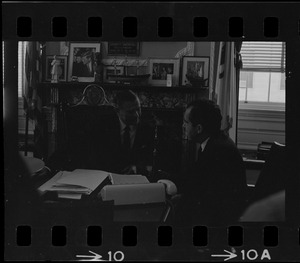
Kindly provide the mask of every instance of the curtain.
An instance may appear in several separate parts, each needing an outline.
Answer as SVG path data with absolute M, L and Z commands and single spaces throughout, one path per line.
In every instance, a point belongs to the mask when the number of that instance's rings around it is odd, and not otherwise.
M 41 61 L 40 46 L 38 42 L 24 42 L 25 61 L 23 79 L 23 92 L 22 92 L 24 100 L 24 109 L 27 116 L 31 119 L 36 119 L 40 111 L 41 113 L 41 102 L 38 96 L 37 91 L 37 85 L 41 80 Z
M 22 94 L 24 101 L 24 110 L 26 114 L 25 141 L 25 155 L 27 155 L 28 131 L 28 125 L 29 119 L 33 120 L 34 124 L 34 143 L 35 147 L 34 156 L 37 157 L 42 158 L 42 151 L 43 145 L 41 143 L 44 131 L 43 132 L 42 117 L 42 103 L 37 91 L 37 86 L 39 82 L 41 82 L 42 75 L 41 60 L 41 47 L 39 42 L 24 42 L 24 71 L 22 85 Z
M 221 129 L 225 131 L 231 138 L 235 143 L 237 136 L 237 121 L 238 99 L 238 79 L 240 64 L 240 57 L 239 53 L 240 49 L 240 43 L 228 42 L 220 42 L 216 47 L 215 51 L 216 71 L 214 84 L 212 90 L 210 94 L 210 99 L 214 100 L 220 107 L 223 118 L 222 121 Z

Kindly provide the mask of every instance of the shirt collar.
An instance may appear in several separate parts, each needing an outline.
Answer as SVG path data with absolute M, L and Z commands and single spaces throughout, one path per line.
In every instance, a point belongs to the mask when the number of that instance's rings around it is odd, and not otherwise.
M 126 125 L 121 119 L 119 119 L 120 123 L 121 132 L 122 131 L 125 129 Z M 129 127 L 130 127 L 130 126 L 129 125 Z
M 205 141 L 201 143 L 201 148 L 203 152 L 205 148 L 209 139 L 211 138 L 209 136 Z

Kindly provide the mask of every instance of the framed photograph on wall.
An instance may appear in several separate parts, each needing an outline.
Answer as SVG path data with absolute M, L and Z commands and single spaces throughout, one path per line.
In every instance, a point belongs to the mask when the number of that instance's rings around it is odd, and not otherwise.
M 100 51 L 101 43 L 70 43 L 69 54 L 68 80 L 69 81 L 75 78 L 80 82 L 94 82 L 95 78 L 95 71 L 94 67 L 95 53 Z
M 188 57 L 183 57 L 182 68 L 182 78 L 181 83 L 183 86 L 187 85 L 203 87 L 209 87 L 209 80 L 210 58 L 208 57 L 204 57 L 186 56 Z
M 54 55 L 50 56 L 46 56 L 45 78 L 45 81 L 51 81 L 52 77 L 52 71 L 53 67 L 52 63 L 54 60 L 54 59 L 56 60 L 56 64 L 58 77 L 58 81 L 63 82 L 65 82 L 67 79 L 67 56 L 55 55 L 55 59 L 54 56 Z
M 108 55 L 111 56 L 139 56 L 140 54 L 140 44 L 139 42 L 135 42 L 123 41 L 121 42 L 108 42 Z
M 179 59 L 175 58 L 169 59 L 164 59 L 150 58 L 149 61 L 149 73 L 150 75 L 149 80 L 149 84 L 155 86 L 166 86 L 167 84 L 167 75 L 170 74 L 172 75 L 172 81 L 171 86 L 178 86 L 179 82 Z
M 124 66 L 105 66 L 104 69 L 103 77 L 103 81 L 106 83 L 114 83 L 117 81 L 113 79 L 113 77 L 122 76 L 124 75 Z

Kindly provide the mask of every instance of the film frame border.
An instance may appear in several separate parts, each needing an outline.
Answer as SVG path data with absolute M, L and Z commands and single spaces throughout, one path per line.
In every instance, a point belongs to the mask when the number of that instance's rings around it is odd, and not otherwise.
M 299 15 L 300 5 L 296 3 L 285 3 L 281 2 L 269 3 L 257 3 L 253 6 L 249 3 L 194 3 L 181 3 L 175 2 L 154 4 L 149 2 L 134 3 L 88 3 L 75 3 L 70 9 L 70 4 L 48 3 L 39 4 L 27 3 L 13 3 L 3 2 L 3 24 L 8 26 L 3 26 L 3 40 L 12 43 L 19 41 L 61 41 L 65 40 L 82 41 L 112 41 L 129 40 L 123 36 L 122 23 L 124 17 L 137 17 L 138 24 L 137 37 L 129 39 L 140 41 L 208 41 L 269 40 L 286 42 L 287 61 L 286 66 L 287 87 L 286 100 L 286 144 L 291 164 L 297 160 L 297 150 L 300 146 L 297 126 L 297 122 L 300 118 L 296 87 L 300 80 L 297 74 L 299 67 L 298 63 L 300 51 L 299 44 Z M 296 176 L 290 175 L 289 183 L 286 195 L 286 221 L 281 223 L 275 223 L 279 228 L 279 247 L 270 249 L 270 253 L 275 260 L 284 260 L 291 261 L 300 258 L 296 253 L 299 248 L 299 216 L 295 210 L 299 205 L 299 201 L 294 199 L 298 194 L 293 183 L 298 184 Z M 223 247 L 227 247 L 226 228 L 210 227 L 209 232 L 209 246 L 203 248 L 202 257 L 197 254 L 191 254 L 193 259 L 206 260 L 211 260 L 210 254 L 222 252 Z M 261 250 L 265 247 L 258 243 L 261 238 L 261 229 L 267 223 L 241 223 L 244 229 L 245 244 L 243 249 L 254 247 Z M 51 17 L 67 17 L 68 31 L 66 37 L 53 37 L 51 30 Z M 160 38 L 157 33 L 157 20 L 161 17 L 173 17 L 173 37 Z M 32 35 L 28 37 L 18 37 L 16 33 L 16 17 L 32 17 Z M 102 36 L 98 38 L 88 37 L 86 25 L 88 17 L 102 17 Z M 243 27 L 244 33 L 242 38 L 228 37 L 228 22 L 231 17 L 243 17 Z M 279 22 L 278 27 L 278 37 L 266 38 L 263 31 L 263 22 L 265 17 L 277 17 Z M 208 37 L 194 37 L 193 32 L 193 17 L 206 17 L 208 21 Z M 60 248 L 51 248 L 47 247 L 41 248 L 41 254 L 49 255 L 55 252 L 56 256 L 52 259 L 73 259 L 69 251 L 73 244 Z M 116 240 L 120 240 L 120 227 L 127 224 L 116 224 L 109 226 L 112 233 L 107 245 L 102 246 L 96 251 L 110 251 Z M 143 240 L 142 245 L 155 246 L 157 238 L 155 234 L 156 224 L 146 224 L 152 230 L 140 235 L 145 235 L 150 239 Z M 170 259 L 171 252 L 176 248 L 153 248 L 161 259 Z M 34 253 L 35 247 L 13 247 L 25 258 Z M 125 253 L 132 254 L 132 259 L 135 259 L 133 251 L 129 248 L 125 248 Z M 144 224 L 137 223 L 143 233 L 145 230 Z M 78 7 L 84 5 L 84 12 L 80 12 Z M 152 260 L 151 255 L 145 255 L 147 260 Z M 205 249 L 211 249 L 210 253 L 205 254 Z M 189 233 L 191 229 L 185 229 L 185 234 Z M 110 30 L 111 24 L 115 26 L 114 30 Z M 137 244 L 136 250 L 143 247 Z M 39 17 L 42 12 L 46 15 Z M 181 230 L 175 229 L 174 238 L 176 232 Z M 298 230 L 298 237 L 294 235 Z M 76 234 L 82 235 L 82 231 Z M 16 113 L 12 109 L 12 114 Z

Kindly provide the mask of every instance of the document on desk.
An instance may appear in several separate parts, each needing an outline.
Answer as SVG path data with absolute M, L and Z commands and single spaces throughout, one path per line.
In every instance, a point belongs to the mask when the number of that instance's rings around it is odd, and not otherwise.
M 58 193 L 58 197 L 65 198 L 76 199 L 80 199 L 82 194 L 88 195 L 96 189 L 109 175 L 109 173 L 104 171 L 98 170 L 93 170 L 77 169 L 71 172 L 66 171 L 62 171 L 58 172 L 55 176 L 48 181 L 46 183 L 39 187 L 39 191 L 43 192 L 48 191 L 55 191 Z
M 77 169 L 63 176 L 55 182 L 55 187 L 64 188 L 66 187 L 71 188 L 79 192 L 83 189 L 87 190 L 87 194 L 91 193 L 94 190 L 106 179 L 109 174 L 108 172 L 99 170 L 97 170 Z
M 68 194 L 62 193 L 58 193 L 58 197 L 61 198 L 74 199 L 78 200 L 81 199 L 82 195 L 83 194 L 71 193 L 66 193 Z
M 59 178 L 60 179 L 63 174 L 63 171 L 59 171 L 58 173 L 49 180 L 39 187 L 38 190 L 42 193 L 46 192 L 44 191 L 49 191 L 56 182 Z
M 114 185 L 134 184 L 145 184 L 149 183 L 149 181 L 146 176 L 139 175 L 133 174 L 134 175 L 129 175 L 110 173 L 112 174 L 109 174 L 111 182 Z

